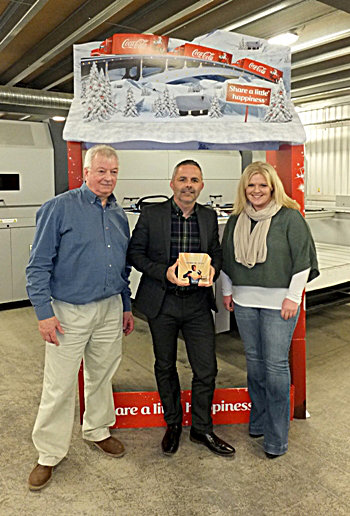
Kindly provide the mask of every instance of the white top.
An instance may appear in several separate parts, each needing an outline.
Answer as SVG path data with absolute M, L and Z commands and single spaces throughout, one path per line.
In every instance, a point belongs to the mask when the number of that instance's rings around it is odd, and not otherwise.
M 283 301 L 286 297 L 299 305 L 302 298 L 302 293 L 306 284 L 310 270 L 310 267 L 292 276 L 290 283 L 289 288 L 270 288 L 255 286 L 239 286 L 233 285 L 228 275 L 222 271 L 220 276 L 222 281 L 222 294 L 225 296 L 232 295 L 233 301 L 242 306 L 256 308 L 281 309 Z

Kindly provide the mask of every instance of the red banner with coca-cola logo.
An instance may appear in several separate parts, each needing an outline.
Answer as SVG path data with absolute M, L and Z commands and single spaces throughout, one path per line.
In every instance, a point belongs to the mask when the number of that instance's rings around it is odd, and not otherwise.
M 169 38 L 166 36 L 158 36 L 146 34 L 135 34 L 116 34 L 104 41 L 100 46 L 100 47 L 91 51 L 91 55 L 95 56 L 107 54 L 142 54 L 149 55 L 166 53 L 168 49 L 168 42 Z
M 185 43 L 187 44 L 174 48 L 174 54 L 176 54 L 191 57 L 208 61 L 224 63 L 231 64 L 232 58 L 232 54 L 215 49 L 193 44 Z
M 251 59 L 245 58 L 232 63 L 243 70 L 245 70 L 252 74 L 263 78 L 269 81 L 278 82 L 283 76 L 283 72 L 273 67 Z

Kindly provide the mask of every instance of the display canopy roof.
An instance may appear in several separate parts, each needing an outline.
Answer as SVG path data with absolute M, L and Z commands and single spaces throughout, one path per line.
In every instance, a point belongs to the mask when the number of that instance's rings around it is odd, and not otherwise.
M 277 149 L 281 143 L 302 144 L 305 140 L 305 132 L 290 98 L 291 61 L 289 48 L 270 44 L 265 40 L 226 31 L 217 31 L 194 39 L 191 43 L 166 37 L 146 34 L 117 34 L 103 42 L 95 42 L 74 46 L 74 98 L 64 130 L 64 139 L 72 141 L 113 144 L 118 149 Z

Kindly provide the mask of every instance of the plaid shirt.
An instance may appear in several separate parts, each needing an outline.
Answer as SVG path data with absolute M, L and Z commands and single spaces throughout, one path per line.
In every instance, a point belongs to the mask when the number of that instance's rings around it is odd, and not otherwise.
M 180 252 L 200 252 L 200 238 L 198 221 L 197 216 L 197 205 L 195 204 L 193 213 L 186 219 L 183 215 L 182 211 L 175 202 L 172 197 L 171 222 L 171 236 L 170 259 L 170 266 L 173 265 L 178 258 Z M 192 290 L 197 290 L 197 285 L 193 285 L 188 287 L 177 287 L 175 288 L 182 291 L 191 289 Z M 168 286 L 172 289 L 176 287 L 171 284 Z

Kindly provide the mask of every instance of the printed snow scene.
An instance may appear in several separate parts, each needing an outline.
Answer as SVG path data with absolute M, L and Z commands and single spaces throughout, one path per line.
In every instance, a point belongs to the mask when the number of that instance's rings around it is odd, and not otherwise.
M 64 131 L 64 139 L 74 141 L 116 143 L 142 141 L 176 144 L 195 142 L 204 149 L 205 145 L 220 144 L 231 146 L 243 144 L 263 147 L 270 142 L 287 143 L 304 143 L 306 134 L 290 99 L 290 49 L 282 46 L 270 45 L 264 40 L 224 31 L 216 31 L 211 34 L 199 37 L 190 43 L 161 36 L 144 34 L 117 34 L 101 43 L 82 44 L 74 46 L 74 82 L 75 94 Z

